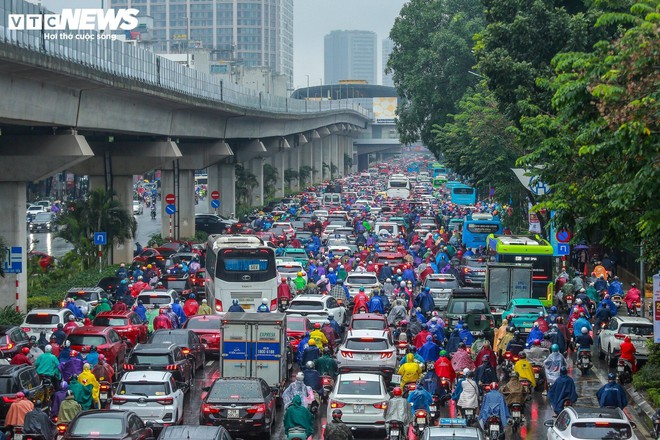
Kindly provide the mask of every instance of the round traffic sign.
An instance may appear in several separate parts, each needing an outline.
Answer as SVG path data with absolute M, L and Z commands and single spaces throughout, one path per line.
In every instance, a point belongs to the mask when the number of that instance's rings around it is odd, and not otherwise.
M 557 241 L 560 243 L 567 243 L 571 240 L 571 236 L 570 232 L 564 229 L 561 230 L 557 231 L 556 236 Z
M 167 194 L 165 198 L 165 202 L 166 201 L 168 205 L 173 205 L 175 202 L 175 195 L 173 194 Z
M 174 215 L 175 211 L 176 213 L 176 209 L 175 205 L 171 204 L 167 204 L 169 205 L 166 205 L 165 210 L 166 214 L 170 215 Z
M 220 204 L 219 200 L 215 199 L 211 201 L 211 206 L 214 210 L 215 209 L 219 208 Z
M 219 191 L 215 190 L 211 192 L 211 198 L 215 200 L 219 199 L 220 195 Z

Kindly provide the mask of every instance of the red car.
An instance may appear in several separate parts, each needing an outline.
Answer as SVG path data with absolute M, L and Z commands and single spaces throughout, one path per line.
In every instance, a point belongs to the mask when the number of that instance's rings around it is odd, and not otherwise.
M 204 346 L 206 354 L 219 355 L 221 333 L 220 329 L 221 323 L 221 316 L 217 315 L 198 315 L 189 317 L 183 327 L 192 331 L 197 335 Z
M 167 255 L 162 254 L 155 248 L 144 248 L 142 252 L 134 258 L 134 261 L 141 264 L 145 264 L 157 262 L 163 265 Z M 173 250 L 170 254 L 175 252 Z
M 305 332 L 309 332 L 313 331 L 313 326 L 308 318 L 303 317 L 287 316 L 287 338 L 291 347 L 292 352 L 295 353 L 297 350 L 298 345 L 300 341 L 304 336 Z
M 142 322 L 141 318 L 134 312 L 130 311 L 124 312 L 111 312 L 106 311 L 101 313 L 96 316 L 93 322 L 93 326 L 104 327 L 112 327 L 121 337 L 125 337 L 133 348 L 137 343 L 146 343 L 148 338 L 148 329 L 147 324 Z
M 386 260 L 393 271 L 396 275 L 396 273 L 399 268 L 403 272 L 405 268 L 406 263 L 404 259 L 404 255 L 398 252 L 380 252 L 375 256 L 374 265 L 375 265 L 377 274 L 380 274 L 380 271 Z
M 127 353 L 127 345 L 125 339 L 120 336 L 117 331 L 110 327 L 84 326 L 72 330 L 67 336 L 65 340 L 70 342 L 72 350 L 79 351 L 84 358 L 89 351 L 92 345 L 96 347 L 99 354 L 104 354 L 108 363 L 113 367 L 117 378 L 121 377 L 120 367 L 123 366 Z
M 192 288 L 193 292 L 197 294 L 202 293 L 203 294 L 205 289 L 206 275 L 206 271 L 202 268 L 195 273 L 190 275 L 190 281 Z M 202 300 L 203 297 L 197 298 Z

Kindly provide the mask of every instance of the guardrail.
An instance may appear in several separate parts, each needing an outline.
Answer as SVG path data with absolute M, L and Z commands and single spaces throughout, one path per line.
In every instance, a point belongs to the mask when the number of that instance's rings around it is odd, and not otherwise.
M 100 38 L 104 36 L 95 32 L 69 31 L 9 30 L 9 14 L 38 14 L 49 13 L 37 5 L 20 0 L 0 0 L 0 41 L 82 65 L 89 68 L 153 86 L 199 98 L 232 104 L 237 106 L 273 112 L 292 113 L 321 112 L 342 109 L 352 110 L 371 118 L 371 111 L 349 100 L 317 101 L 301 100 L 261 93 L 232 83 L 227 83 L 208 73 L 200 72 L 159 56 L 154 53 L 120 41 Z M 50 38 L 64 31 L 75 36 L 73 39 Z

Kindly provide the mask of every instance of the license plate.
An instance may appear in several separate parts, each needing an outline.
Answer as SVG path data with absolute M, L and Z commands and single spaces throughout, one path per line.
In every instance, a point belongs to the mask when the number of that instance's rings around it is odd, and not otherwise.
M 373 356 L 369 354 L 364 354 L 360 357 L 362 357 L 362 360 L 367 360 L 371 361 L 373 358 Z
M 103 400 L 107 400 L 108 398 L 108 394 L 106 393 L 101 393 L 100 395 L 100 399 Z
M 625 368 L 623 366 L 619 366 L 617 369 L 617 371 L 622 372 L 624 372 Z
M 245 310 L 253 309 L 252 308 L 252 304 L 241 304 L 241 307 Z
M 406 349 L 398 349 L 398 353 L 401 355 L 406 354 Z
M 538 379 L 539 377 L 539 373 L 535 373 L 534 377 L 535 375 L 535 379 Z
M 492 424 L 489 429 L 492 432 L 499 432 L 500 428 L 498 425 Z
M 227 417 L 230 418 L 238 418 L 239 416 L 239 410 L 237 409 L 229 409 L 227 412 Z
M 426 423 L 426 419 L 424 418 L 417 418 L 416 421 L 418 425 L 425 425 Z
M 513 411 L 512 413 L 512 417 L 517 418 L 519 418 L 521 415 L 522 414 L 518 411 Z
M 400 437 L 399 436 L 399 432 L 396 430 L 392 430 L 390 433 L 390 437 L 391 439 L 396 438 Z
M 360 404 L 357 404 L 353 405 L 353 412 L 356 413 L 364 413 L 365 410 L 364 405 Z
M 397 374 L 393 374 L 392 377 L 391 382 L 397 384 L 399 384 L 401 381 L 401 376 Z
M 469 408 L 471 409 L 465 409 L 464 411 L 466 416 L 470 416 L 474 414 L 474 413 L 473 409 Z
M 433 412 L 437 411 L 436 410 L 436 406 L 435 405 L 431 405 L 430 407 L 430 411 Z

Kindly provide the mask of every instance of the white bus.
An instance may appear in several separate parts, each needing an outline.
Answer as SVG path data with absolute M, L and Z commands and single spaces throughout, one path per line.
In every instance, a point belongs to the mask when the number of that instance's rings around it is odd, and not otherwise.
M 272 312 L 277 309 L 277 271 L 274 250 L 257 237 L 244 235 L 210 235 L 206 246 L 206 291 L 208 302 L 218 312 L 227 311 L 235 298 L 246 312 L 253 311 L 261 304 L 262 298 L 268 298 Z
M 388 198 L 394 198 L 407 199 L 410 195 L 410 184 L 409 179 L 405 176 L 401 174 L 395 174 L 390 177 L 388 184 L 387 191 L 386 193 Z

